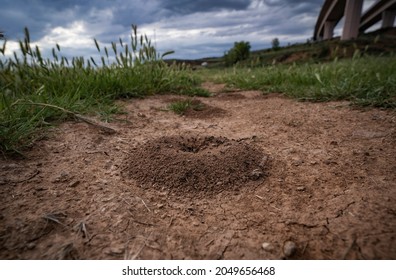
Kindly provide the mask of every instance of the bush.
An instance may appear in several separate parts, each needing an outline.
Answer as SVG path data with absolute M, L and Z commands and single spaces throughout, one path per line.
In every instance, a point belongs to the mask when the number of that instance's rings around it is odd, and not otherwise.
M 240 61 L 246 60 L 250 55 L 250 49 L 251 47 L 249 42 L 246 42 L 242 41 L 240 42 L 236 42 L 234 43 L 234 47 L 229 50 L 225 55 L 225 62 L 227 66 L 231 66 Z

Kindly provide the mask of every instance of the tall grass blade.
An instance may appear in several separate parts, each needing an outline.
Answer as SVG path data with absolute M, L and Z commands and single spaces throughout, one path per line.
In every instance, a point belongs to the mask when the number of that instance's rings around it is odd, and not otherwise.
M 98 41 L 97 42 L 96 38 L 94 38 L 94 42 L 96 47 L 99 53 L 101 51 L 100 48 Z

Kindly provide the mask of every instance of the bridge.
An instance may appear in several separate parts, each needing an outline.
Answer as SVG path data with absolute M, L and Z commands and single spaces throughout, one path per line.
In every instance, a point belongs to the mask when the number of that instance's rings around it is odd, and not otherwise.
M 365 31 L 382 20 L 382 24 L 381 28 L 392 27 L 394 24 L 396 13 L 396 0 L 378 0 L 362 14 L 363 0 L 325 0 L 316 23 L 314 33 L 314 40 L 325 40 L 333 38 L 334 29 L 342 18 L 345 17 L 341 40 L 347 40 L 355 38 L 361 33 Z

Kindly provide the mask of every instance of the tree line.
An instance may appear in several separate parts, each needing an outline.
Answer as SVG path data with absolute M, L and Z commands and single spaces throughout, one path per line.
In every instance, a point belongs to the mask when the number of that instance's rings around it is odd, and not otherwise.
M 241 61 L 248 59 L 250 55 L 250 51 L 251 47 L 250 42 L 241 41 L 239 42 L 235 42 L 234 45 L 229 51 L 225 52 L 224 57 L 225 64 L 228 66 L 231 66 Z M 276 50 L 280 49 L 280 42 L 278 38 L 274 38 L 272 41 L 272 50 Z

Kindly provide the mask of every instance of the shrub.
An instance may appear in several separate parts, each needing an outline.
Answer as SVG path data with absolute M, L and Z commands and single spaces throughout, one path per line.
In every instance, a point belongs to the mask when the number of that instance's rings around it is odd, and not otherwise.
M 249 42 L 241 41 L 240 42 L 236 42 L 234 43 L 234 47 L 229 50 L 225 55 L 225 62 L 227 66 L 233 65 L 238 62 L 246 59 L 249 58 L 250 54 L 250 49 L 251 47 Z

